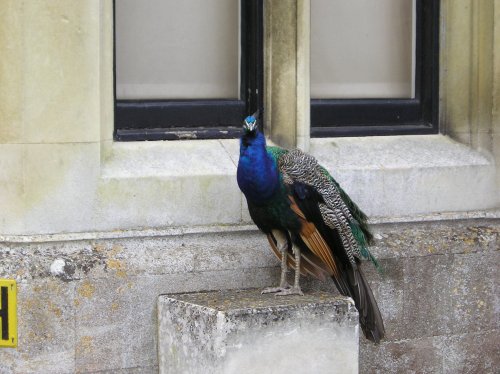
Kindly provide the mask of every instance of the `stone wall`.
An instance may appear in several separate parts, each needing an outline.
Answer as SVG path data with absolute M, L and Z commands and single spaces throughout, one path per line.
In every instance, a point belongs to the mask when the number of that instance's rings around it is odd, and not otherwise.
M 159 294 L 205 290 L 263 287 L 276 283 L 279 277 L 278 261 L 271 255 L 264 237 L 248 227 L 238 228 L 212 228 L 212 233 L 178 232 L 141 236 L 141 232 L 121 233 L 122 238 L 99 238 L 80 240 L 51 241 L 42 238 L 40 242 L 0 242 L 0 278 L 16 278 L 19 289 L 19 348 L 0 350 L 0 373 L 85 373 L 106 370 L 115 373 L 151 373 L 157 371 L 156 302 Z M 498 282 L 500 220 L 468 220 L 460 221 L 374 225 L 377 243 L 372 251 L 379 257 L 384 273 L 379 274 L 367 264 L 364 268 L 371 283 L 385 319 L 387 339 L 377 346 L 361 339 L 360 373 L 413 372 L 475 372 L 488 373 L 498 366 L 498 302 L 495 293 Z M 304 289 L 334 290 L 334 286 L 306 280 Z
M 493 373 L 500 365 L 498 339 L 499 328 L 498 273 L 500 262 L 500 221 L 486 222 L 469 221 L 442 223 L 404 224 L 378 227 L 378 241 L 375 250 L 385 271 L 379 278 L 372 269 L 368 275 L 373 284 L 386 323 L 387 339 L 377 347 L 362 339 L 360 349 L 360 373 L 392 373 L 396 372 L 435 373 Z

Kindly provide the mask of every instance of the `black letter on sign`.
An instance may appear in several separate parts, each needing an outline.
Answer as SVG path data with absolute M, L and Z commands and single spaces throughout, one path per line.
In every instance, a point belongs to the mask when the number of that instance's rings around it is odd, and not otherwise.
M 9 340 L 9 336 L 8 313 L 8 287 L 0 287 L 1 295 L 0 297 L 1 301 L 0 317 L 1 321 L 1 328 L 2 334 L 1 339 L 4 340 Z

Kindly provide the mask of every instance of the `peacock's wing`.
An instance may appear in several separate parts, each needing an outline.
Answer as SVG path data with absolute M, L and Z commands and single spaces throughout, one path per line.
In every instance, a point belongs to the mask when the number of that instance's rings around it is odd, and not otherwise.
M 333 245 L 335 238 L 331 239 L 336 233 L 331 230 L 326 230 L 322 222 L 316 191 L 308 186 L 298 183 L 293 183 L 290 187 L 290 193 L 288 197 L 290 201 L 290 206 L 292 210 L 297 216 L 301 223 L 299 232 L 295 233 L 298 242 L 302 243 L 301 248 L 311 252 L 313 256 L 319 259 L 328 273 L 332 278 L 340 292 L 344 295 L 355 298 L 352 289 L 349 285 L 348 275 L 345 270 L 345 263 L 350 261 L 345 256 L 339 257 L 338 254 L 343 254 L 343 252 L 334 251 L 337 246 Z
M 285 184 L 290 185 L 301 183 L 314 188 L 320 196 L 318 203 L 321 219 L 328 227 L 338 232 L 343 248 L 351 263 L 355 264 L 355 258 L 363 257 L 371 260 L 378 269 L 378 264 L 367 248 L 372 239 L 372 235 L 368 227 L 366 215 L 362 211 L 350 198 L 325 168 L 320 165 L 314 157 L 299 150 L 294 150 L 280 155 L 278 161 L 279 169 L 282 174 Z
M 360 257 L 368 257 L 376 264 L 375 260 L 366 247 L 368 241 L 359 220 L 363 219 L 366 224 L 366 217 L 341 189 L 335 181 L 317 162 L 313 157 L 298 150 L 294 150 L 282 155 L 278 161 L 279 169 L 282 174 L 283 181 L 288 188 L 289 194 L 290 206 L 301 222 L 301 229 L 297 234 L 303 244 L 308 249 L 326 265 L 337 287 L 342 294 L 353 298 L 360 314 L 360 323 L 363 330 L 368 339 L 378 342 L 384 336 L 385 332 L 381 315 L 374 297 L 361 269 L 358 265 Z

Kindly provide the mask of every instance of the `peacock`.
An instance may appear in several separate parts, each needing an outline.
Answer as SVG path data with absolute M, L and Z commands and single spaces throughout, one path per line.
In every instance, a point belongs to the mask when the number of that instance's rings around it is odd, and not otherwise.
M 244 118 L 243 134 L 240 140 L 240 153 L 237 171 L 237 182 L 247 201 L 250 216 L 259 229 L 266 234 L 271 248 L 281 263 L 281 274 L 279 286 L 264 289 L 261 293 L 274 293 L 278 295 L 303 295 L 300 285 L 300 275 L 309 275 L 321 280 L 332 279 L 341 294 L 352 298 L 359 313 L 360 324 L 366 338 L 376 343 L 385 336 L 385 329 L 379 308 L 360 266 L 362 258 L 368 259 L 378 267 L 378 263 L 367 247 L 374 240 L 367 223 L 367 217 L 327 171 L 314 157 L 299 150 L 288 150 L 275 146 L 266 146 L 265 136 L 259 131 L 255 114 Z M 295 270 L 293 286 L 287 283 L 287 266 Z

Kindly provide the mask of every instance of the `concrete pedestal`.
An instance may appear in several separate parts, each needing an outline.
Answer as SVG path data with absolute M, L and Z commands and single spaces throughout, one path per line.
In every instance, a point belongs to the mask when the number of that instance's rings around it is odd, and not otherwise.
M 227 291 L 169 295 L 161 295 L 158 301 L 159 341 L 159 373 L 358 373 L 358 314 L 352 302 L 348 299 L 321 292 L 308 293 L 304 296 L 275 297 L 271 294 L 261 295 L 259 290 L 233 290 Z

